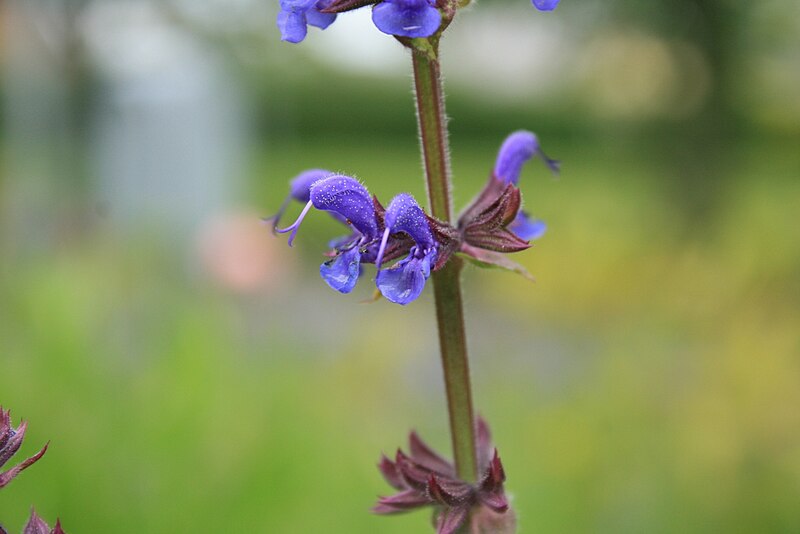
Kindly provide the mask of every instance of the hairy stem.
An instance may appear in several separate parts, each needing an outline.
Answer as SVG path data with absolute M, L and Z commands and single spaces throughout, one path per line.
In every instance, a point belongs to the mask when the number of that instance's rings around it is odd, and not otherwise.
M 440 270 L 433 274 L 434 293 L 443 371 L 446 389 L 453 450 L 457 473 L 465 481 L 474 482 L 477 478 L 473 411 L 460 282 L 461 261 L 455 256 Z M 424 48 L 412 48 L 412 53 L 417 114 L 426 177 L 429 206 L 433 216 L 448 223 L 451 219 L 450 172 L 448 137 L 441 77 L 438 59 L 438 42 L 426 42 Z

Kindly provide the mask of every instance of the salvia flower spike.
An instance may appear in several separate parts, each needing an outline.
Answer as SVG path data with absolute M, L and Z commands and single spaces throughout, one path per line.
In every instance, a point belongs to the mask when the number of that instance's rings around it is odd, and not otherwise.
M 375 263 L 377 269 L 376 284 L 380 294 L 393 303 L 408 305 L 420 296 L 431 273 L 442 269 L 455 252 L 459 252 L 479 265 L 499 267 L 532 278 L 523 267 L 502 255 L 529 249 L 531 240 L 542 236 L 545 226 L 544 222 L 532 218 L 521 210 L 522 197 L 518 185 L 522 166 L 538 155 L 554 173 L 558 171 L 558 162 L 547 157 L 541 149 L 534 133 L 520 130 L 508 136 L 501 146 L 494 168 L 485 187 L 462 213 L 456 227 L 427 215 L 411 195 L 404 193 L 396 195 L 385 209 L 356 178 L 319 169 L 305 170 L 290 181 L 290 193 L 276 216 L 264 220 L 273 222 L 273 230 L 278 233 L 291 233 L 288 242 L 291 246 L 304 219 L 312 209 L 324 211 L 349 228 L 350 234 L 331 241 L 327 260 L 320 267 L 320 275 L 331 288 L 342 293 L 351 293 L 363 271 L 363 264 Z M 290 200 L 306 203 L 295 223 L 283 228 L 276 228 L 282 214 Z M 400 260 L 390 267 L 384 265 L 395 260 Z
M 27 422 L 22 422 L 16 429 L 12 427 L 11 422 L 10 411 L 4 410 L 0 406 L 0 470 L 10 460 L 19 449 L 23 441 L 27 426 Z M 24 470 L 39 460 L 46 452 L 48 445 L 46 444 L 38 453 L 6 471 L 0 472 L 0 489 L 9 484 L 12 480 Z
M 435 507 L 437 534 L 452 534 L 462 527 L 470 517 L 472 531 L 481 526 L 489 516 L 499 528 L 494 532 L 505 532 L 499 527 L 514 520 L 503 486 L 506 476 L 496 449 L 492 449 L 489 429 L 483 418 L 478 418 L 476 432 L 476 445 L 480 479 L 473 484 L 458 479 L 454 466 L 434 451 L 413 431 L 409 437 L 409 453 L 398 450 L 393 461 L 383 455 L 378 466 L 385 480 L 399 492 L 389 497 L 380 497 L 372 512 L 380 514 L 400 513 L 428 506 Z

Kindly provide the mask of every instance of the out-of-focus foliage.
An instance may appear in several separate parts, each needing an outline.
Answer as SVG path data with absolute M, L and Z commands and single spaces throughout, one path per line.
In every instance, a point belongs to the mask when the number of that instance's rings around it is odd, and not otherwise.
M 2 492 L 0 523 L 18 532 L 34 504 L 42 517 L 60 517 L 67 532 L 407 532 L 428 529 L 429 514 L 384 519 L 367 513 L 376 495 L 387 490 L 375 465 L 381 451 L 391 454 L 413 426 L 443 451 L 449 443 L 430 295 L 404 309 L 384 302 L 359 304 L 372 295 L 367 283 L 346 297 L 329 290 L 318 276 L 319 252 L 342 229 L 325 217 L 309 217 L 293 251 L 257 222 L 278 207 L 290 178 L 306 167 L 322 167 L 358 175 L 382 199 L 404 189 L 424 200 L 408 76 L 401 52 L 392 69 L 369 68 L 331 57 L 354 49 L 335 25 L 294 48 L 278 41 L 269 10 L 241 0 L 209 15 L 178 0 L 144 11 L 145 2 L 87 2 L 75 12 L 52 14 L 41 1 L 3 6 L 3 116 L 0 204 L 0 402 L 31 423 L 20 458 L 50 439 L 49 453 Z M 536 131 L 549 155 L 563 160 L 562 178 L 553 181 L 544 166 L 526 168 L 522 180 L 526 205 L 549 223 L 548 235 L 517 257 L 537 278 L 535 285 L 505 273 L 469 269 L 465 281 L 476 405 L 493 427 L 521 532 L 792 532 L 800 529 L 800 280 L 798 108 L 786 89 L 798 78 L 798 9 L 791 2 L 691 4 L 686 13 L 710 6 L 725 10 L 727 33 L 710 44 L 726 56 L 726 76 L 719 78 L 690 18 L 654 16 L 642 3 L 564 3 L 553 15 L 520 17 L 514 3 L 486 1 L 460 15 L 446 51 L 456 204 L 463 207 L 483 184 L 503 136 L 520 127 Z M 481 55 L 466 36 L 506 50 L 521 43 L 538 52 L 517 63 Z M 703 81 L 718 83 L 726 105 L 720 103 Z M 652 13 L 675 12 L 677 5 L 661 2 Z M 68 36 L 73 48 L 52 46 Z

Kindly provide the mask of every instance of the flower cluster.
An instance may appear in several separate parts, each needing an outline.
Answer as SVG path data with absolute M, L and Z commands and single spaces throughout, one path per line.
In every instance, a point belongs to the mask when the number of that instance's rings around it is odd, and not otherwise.
M 436 510 L 435 522 L 438 534 L 452 534 L 469 520 L 471 532 L 491 532 L 496 534 L 514 531 L 515 519 L 505 495 L 503 486 L 506 476 L 496 449 L 492 449 L 489 428 L 483 419 L 478 417 L 476 439 L 479 480 L 474 485 L 460 480 L 453 465 L 445 460 L 424 443 L 414 431 L 409 435 L 409 455 L 398 449 L 394 462 L 383 455 L 378 466 L 386 481 L 399 492 L 394 495 L 380 498 L 373 511 L 379 514 L 390 514 L 406 512 L 425 506 L 433 506 Z
M 365 264 L 374 263 L 377 269 L 376 284 L 381 295 L 391 302 L 405 305 L 419 297 L 430 274 L 442 268 L 457 251 L 478 264 L 496 266 L 527 274 L 522 267 L 502 255 L 530 248 L 530 240 L 540 238 L 546 225 L 521 210 L 521 195 L 517 185 L 523 164 L 538 154 L 556 172 L 559 164 L 544 155 L 534 134 L 525 130 L 510 134 L 501 147 L 495 166 L 485 187 L 460 216 L 456 228 L 427 215 L 411 195 L 399 193 L 385 208 L 357 179 L 321 169 L 311 169 L 300 174 L 290 182 L 290 193 L 277 214 L 269 219 L 275 232 L 290 233 L 289 242 L 291 246 L 302 222 L 312 208 L 327 212 L 350 229 L 350 234 L 331 241 L 327 260 L 320 267 L 320 275 L 330 287 L 342 293 L 352 292 Z M 297 220 L 288 227 L 279 228 L 280 219 L 292 199 L 305 204 Z M 394 265 L 384 269 L 385 264 L 398 259 Z
M 280 0 L 280 9 L 277 19 L 277 25 L 281 33 L 282 40 L 297 44 L 306 37 L 308 25 L 324 29 L 334 22 L 338 13 L 372 5 L 372 19 L 377 28 L 384 33 L 398 37 L 421 38 L 432 36 L 443 27 L 443 15 L 451 19 L 457 2 L 450 0 Z M 542 11 L 552 11 L 557 5 L 559 0 L 532 0 L 533 6 Z

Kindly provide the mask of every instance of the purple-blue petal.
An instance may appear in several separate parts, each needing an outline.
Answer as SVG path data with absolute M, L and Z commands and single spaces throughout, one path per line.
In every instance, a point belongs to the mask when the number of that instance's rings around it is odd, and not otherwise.
M 299 43 L 304 39 L 307 33 L 305 14 L 282 10 L 278 13 L 277 20 L 277 25 L 281 33 L 281 40 L 293 43 Z
M 331 171 L 320 169 L 310 169 L 302 172 L 290 181 L 290 193 L 293 198 L 298 201 L 304 203 L 308 202 L 310 198 L 310 188 L 313 183 L 333 174 Z
M 515 219 L 507 228 L 522 239 L 529 241 L 537 239 L 543 236 L 546 230 L 546 224 L 544 221 L 536 219 L 531 219 L 524 211 L 519 211 Z
M 320 274 L 323 279 L 331 288 L 342 293 L 348 293 L 352 291 L 355 286 L 360 274 L 360 265 L 361 255 L 358 247 L 354 246 L 348 250 L 341 252 L 334 258 L 324 263 L 320 267 Z
M 310 199 L 315 208 L 336 213 L 342 216 L 357 230 L 368 239 L 376 238 L 378 233 L 373 201 L 367 189 L 355 179 L 344 175 L 334 175 L 313 183 L 310 194 Z
M 430 268 L 436 257 L 436 250 L 432 251 L 421 258 L 415 257 L 413 253 L 390 268 L 379 271 L 376 280 L 377 287 L 383 296 L 388 300 L 394 303 L 405 305 L 417 299 L 423 290 L 426 281 L 430 275 Z
M 435 242 L 425 213 L 412 196 L 405 192 L 394 197 L 386 209 L 384 217 L 384 223 L 391 233 L 404 232 L 411 236 L 419 247 L 424 250 L 434 246 Z
M 335 19 L 337 15 L 321 13 L 320 10 L 326 7 L 332 2 L 329 0 L 280 0 L 280 11 L 277 17 L 277 25 L 281 33 L 282 40 L 294 43 L 299 43 L 307 36 L 307 24 L 324 29 L 328 27 Z
M 380 31 L 392 35 L 407 37 L 428 37 L 437 31 L 441 23 L 441 13 L 427 0 L 385 0 L 374 7 L 372 13 L 373 22 Z
M 306 11 L 306 16 L 307 24 L 323 29 L 327 28 L 331 24 L 336 20 L 336 13 L 322 13 L 316 8 Z
M 559 0 L 532 0 L 533 5 L 540 11 L 551 11 L 555 9 L 559 2 Z
M 495 176 L 503 182 L 517 185 L 522 167 L 522 166 L 538 152 L 538 141 L 536 137 L 532 132 L 526 131 L 517 131 L 508 136 L 503 143 L 499 151 L 494 170 Z

